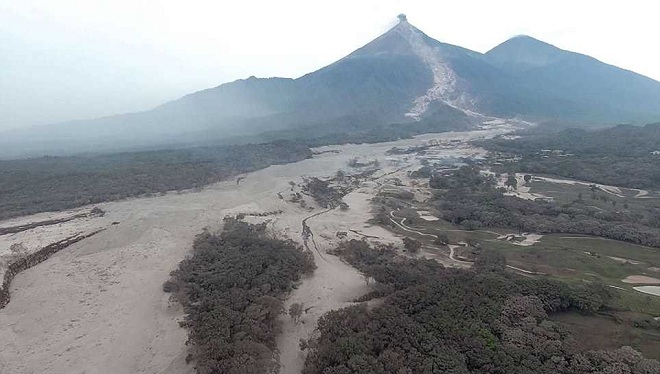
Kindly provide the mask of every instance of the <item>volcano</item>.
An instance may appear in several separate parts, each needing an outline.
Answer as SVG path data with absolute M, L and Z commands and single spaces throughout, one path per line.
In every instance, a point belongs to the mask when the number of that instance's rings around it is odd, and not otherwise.
M 320 126 L 327 132 L 352 126 L 366 126 L 370 124 L 405 124 L 450 116 L 520 118 L 536 121 L 565 121 L 577 124 L 645 123 L 660 120 L 660 82 L 577 53 L 566 51 L 528 36 L 514 37 L 484 54 L 435 40 L 411 24 L 404 15 L 400 15 L 398 24 L 366 45 L 330 65 L 296 79 L 250 77 L 191 94 L 148 111 L 51 125 L 46 128 L 24 129 L 2 134 L 0 148 L 7 154 L 58 153 L 126 149 L 162 148 L 174 145 L 196 145 L 219 141 L 229 142 L 268 132 L 289 131 Z

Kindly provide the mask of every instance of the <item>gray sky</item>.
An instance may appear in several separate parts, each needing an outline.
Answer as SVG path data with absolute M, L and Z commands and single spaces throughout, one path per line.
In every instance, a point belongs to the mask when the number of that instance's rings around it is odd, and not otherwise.
M 601 60 L 660 80 L 660 50 L 657 46 L 660 24 L 657 20 L 660 6 L 653 0 L 602 1 L 555 0 L 551 1 L 507 0 L 418 1 L 412 0 L 335 0 L 326 2 L 303 0 L 256 1 L 146 0 L 0 0 L 0 129 L 144 110 L 194 91 L 252 75 L 297 77 L 331 63 L 371 40 L 395 24 L 397 13 L 406 13 L 410 22 L 435 39 L 484 52 L 514 35 L 527 34 L 562 48 L 588 54 Z

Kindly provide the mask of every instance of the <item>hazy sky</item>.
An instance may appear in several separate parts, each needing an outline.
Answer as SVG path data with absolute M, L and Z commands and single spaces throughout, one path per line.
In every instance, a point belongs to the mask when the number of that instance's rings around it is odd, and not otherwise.
M 654 0 L 600 1 L 559 0 L 549 1 L 507 0 L 418 1 L 410 0 L 344 0 L 322 1 L 296 0 L 261 1 L 251 0 L 230 1 L 172 0 L 0 0 L 0 129 L 143 110 L 194 91 L 252 75 L 297 77 L 331 63 L 371 40 L 395 24 L 397 13 L 406 13 L 410 22 L 435 39 L 483 52 L 516 34 L 527 34 L 566 49 L 588 54 L 601 60 L 660 80 L 659 7 Z

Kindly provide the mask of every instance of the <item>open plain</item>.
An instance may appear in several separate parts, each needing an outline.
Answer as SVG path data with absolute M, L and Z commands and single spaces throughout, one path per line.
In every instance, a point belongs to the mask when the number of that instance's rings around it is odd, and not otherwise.
M 467 140 L 494 136 L 510 130 L 511 125 L 501 124 L 480 131 L 431 134 L 394 142 L 321 147 L 314 158 L 291 164 L 274 166 L 244 176 L 239 180 L 226 181 L 209 186 L 198 192 L 170 193 L 156 197 L 133 199 L 97 205 L 106 213 L 103 217 L 80 219 L 0 237 L 0 253 L 7 255 L 10 245 L 23 243 L 28 252 L 68 234 L 93 229 L 103 230 L 60 251 L 45 261 L 17 274 L 9 289 L 11 300 L 0 313 L 0 373 L 191 373 L 194 365 L 186 363 L 186 331 L 177 324 L 184 314 L 180 306 L 170 301 L 162 286 L 169 274 L 189 252 L 194 238 L 202 229 L 219 230 L 225 216 L 241 213 L 259 215 L 261 220 L 269 220 L 274 231 L 302 243 L 303 219 L 322 211 L 310 199 L 308 208 L 288 201 L 286 193 L 306 176 L 331 177 L 340 169 L 350 172 L 347 162 L 352 159 L 379 160 L 382 166 L 372 177 L 344 198 L 349 207 L 348 211 L 333 210 L 309 219 L 308 224 L 314 235 L 317 271 L 293 292 L 288 302 L 302 302 L 308 310 L 298 325 L 283 317 L 283 333 L 278 341 L 283 373 L 299 373 L 304 358 L 298 347 L 300 338 L 309 337 L 322 313 L 350 304 L 352 300 L 368 291 L 368 287 L 358 271 L 325 251 L 331 248 L 338 231 L 346 232 L 349 238 L 363 238 L 383 242 L 400 240 L 383 228 L 366 224 L 372 216 L 369 201 L 377 192 L 384 177 L 405 177 L 406 172 L 420 166 L 414 155 L 399 155 L 396 163 L 385 153 L 393 147 L 405 147 L 434 144 L 436 153 L 450 158 L 483 156 L 484 151 L 466 144 Z M 43 220 L 43 214 L 0 223 L 0 228 Z

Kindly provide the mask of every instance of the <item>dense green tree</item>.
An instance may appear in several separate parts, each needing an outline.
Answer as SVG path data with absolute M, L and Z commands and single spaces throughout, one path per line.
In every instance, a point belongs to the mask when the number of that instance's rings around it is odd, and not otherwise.
M 408 237 L 404 237 L 403 240 L 404 248 L 409 252 L 414 254 L 415 253 L 419 252 L 420 248 L 421 248 L 422 244 L 420 241 Z
M 389 292 L 371 296 L 386 296 L 376 306 L 356 305 L 327 313 L 318 322 L 318 335 L 301 345 L 308 351 L 303 374 L 343 373 L 348 374 L 430 373 L 493 374 L 506 373 L 577 374 L 617 372 L 635 374 L 660 373 L 660 365 L 657 361 L 645 359 L 641 354 L 629 348 L 611 351 L 581 351 L 567 330 L 548 319 L 548 313 L 575 309 L 587 312 L 601 309 L 603 294 L 590 286 L 574 288 L 558 281 L 524 278 L 503 271 L 504 261 L 492 253 L 481 252 L 473 270 L 462 270 L 428 266 L 425 260 L 402 259 L 386 248 L 371 248 L 364 242 L 352 241 L 339 248 L 340 255 L 363 272 L 372 272 L 381 288 L 390 285 Z M 386 272 L 395 276 L 383 276 Z
M 512 172 L 556 175 L 568 178 L 615 186 L 646 189 L 660 189 L 660 165 L 656 152 L 660 143 L 660 123 L 643 126 L 619 126 L 591 131 L 575 129 L 569 129 L 558 132 L 554 131 L 543 131 L 544 127 L 525 133 L 522 138 L 512 139 L 498 138 L 476 142 L 481 146 L 495 153 L 495 158 L 519 158 L 517 162 L 505 163 L 494 168 L 496 172 Z M 558 152 L 539 152 L 544 149 Z M 593 184 L 592 190 L 596 193 L 597 187 Z
M 192 257 L 181 262 L 164 288 L 172 292 L 174 298 L 183 304 L 186 315 L 184 323 L 189 332 L 190 356 L 195 361 L 197 372 L 201 374 L 230 373 L 265 373 L 276 372 L 279 366 L 275 352 L 275 337 L 279 329 L 277 317 L 284 312 L 282 299 L 302 275 L 311 273 L 315 268 L 312 256 L 291 241 L 274 239 L 265 234 L 265 225 L 251 225 L 231 218 L 225 220 L 225 229 L 219 236 L 204 232 L 195 239 Z
M 295 323 L 298 323 L 302 315 L 303 309 L 303 305 L 299 303 L 294 303 L 290 305 L 288 312 L 290 316 Z
M 431 203 L 445 220 L 470 230 L 475 230 L 484 227 L 500 228 L 507 227 L 523 232 L 584 234 L 609 238 L 649 246 L 660 247 L 660 216 L 652 206 L 640 214 L 616 211 L 602 211 L 591 208 L 586 204 L 577 200 L 569 204 L 561 205 L 554 202 L 539 200 L 533 201 L 505 195 L 497 186 L 494 180 L 481 174 L 476 166 L 465 166 L 451 174 L 446 174 L 441 177 L 431 177 L 430 184 L 434 189 L 434 196 Z
M 506 186 L 511 189 L 516 190 L 518 183 L 515 174 L 513 175 L 509 174 L 505 183 Z

